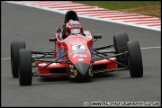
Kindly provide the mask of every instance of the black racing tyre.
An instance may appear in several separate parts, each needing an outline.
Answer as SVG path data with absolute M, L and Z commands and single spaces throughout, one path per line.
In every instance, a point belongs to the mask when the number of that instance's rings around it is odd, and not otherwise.
M 19 52 L 19 81 L 20 85 L 31 85 L 32 83 L 32 61 L 31 54 L 31 50 L 25 49 L 20 49 Z
M 115 54 L 122 53 L 124 53 L 127 49 L 127 43 L 129 40 L 128 36 L 126 32 L 121 32 L 123 33 L 115 33 L 113 37 L 114 48 L 115 50 Z M 127 66 L 128 64 L 128 60 L 126 55 L 124 54 L 116 57 L 117 58 L 117 62 L 119 62 Z M 117 63 L 117 67 L 120 68 L 125 67 Z
M 127 43 L 128 49 L 128 53 L 129 51 L 128 57 L 130 72 L 130 76 L 133 77 L 142 77 L 143 75 L 143 66 L 141 52 L 140 46 L 138 41 L 130 41 Z
M 11 44 L 11 65 L 12 75 L 14 78 L 18 78 L 19 77 L 18 70 L 18 63 L 19 51 L 20 49 L 24 49 L 25 47 L 25 42 L 23 41 L 13 41 Z

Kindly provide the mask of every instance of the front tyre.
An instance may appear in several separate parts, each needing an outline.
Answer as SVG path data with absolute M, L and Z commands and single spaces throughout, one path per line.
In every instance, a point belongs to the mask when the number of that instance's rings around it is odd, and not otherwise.
M 19 81 L 20 85 L 31 85 L 32 83 L 32 61 L 31 54 L 31 50 L 25 49 L 20 49 L 19 54 Z
M 142 59 L 140 47 L 139 42 L 135 41 L 130 41 L 127 43 L 129 55 L 128 58 L 130 70 L 130 76 L 133 77 L 142 77 L 143 75 L 143 68 Z
M 19 77 L 18 70 L 18 63 L 19 51 L 20 49 L 24 49 L 25 47 L 25 42 L 23 41 L 13 41 L 11 44 L 11 65 L 12 75 L 14 78 L 18 78 Z
M 129 40 L 127 33 L 123 32 L 121 33 L 115 33 L 113 37 L 113 41 L 114 45 L 115 54 L 124 53 L 127 49 L 127 43 Z M 128 64 L 128 60 L 126 55 L 124 54 L 116 57 L 117 61 L 118 62 L 119 62 L 127 66 Z M 121 65 L 122 64 L 117 64 L 117 67 L 120 68 L 125 67 Z

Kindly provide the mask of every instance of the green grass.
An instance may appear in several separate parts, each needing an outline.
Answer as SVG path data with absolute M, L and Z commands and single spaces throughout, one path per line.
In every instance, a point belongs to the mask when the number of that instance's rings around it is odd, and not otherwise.
M 95 6 L 97 6 L 113 10 L 126 9 L 133 8 L 141 6 L 156 5 L 161 4 L 161 1 L 76 1 L 76 2 L 90 5 Z
M 121 11 L 131 13 L 136 13 L 140 14 L 153 16 L 158 17 L 162 18 L 161 17 L 161 1 L 74 1 L 76 2 L 92 6 L 98 6 L 102 8 L 108 8 L 106 9 Z

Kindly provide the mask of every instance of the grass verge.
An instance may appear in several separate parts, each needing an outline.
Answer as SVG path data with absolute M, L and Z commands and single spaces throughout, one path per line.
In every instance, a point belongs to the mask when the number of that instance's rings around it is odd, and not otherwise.
M 146 15 L 153 16 L 161 18 L 161 1 L 76 1 L 76 2 L 92 6 L 98 6 L 104 8 L 108 8 L 106 9 L 121 11 L 123 12 L 134 13 Z

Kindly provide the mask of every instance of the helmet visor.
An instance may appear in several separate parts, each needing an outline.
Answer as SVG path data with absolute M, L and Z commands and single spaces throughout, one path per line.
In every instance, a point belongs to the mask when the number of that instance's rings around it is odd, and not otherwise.
M 71 31 L 70 29 L 70 34 L 77 34 L 81 33 L 81 30 L 79 29 L 72 29 Z

